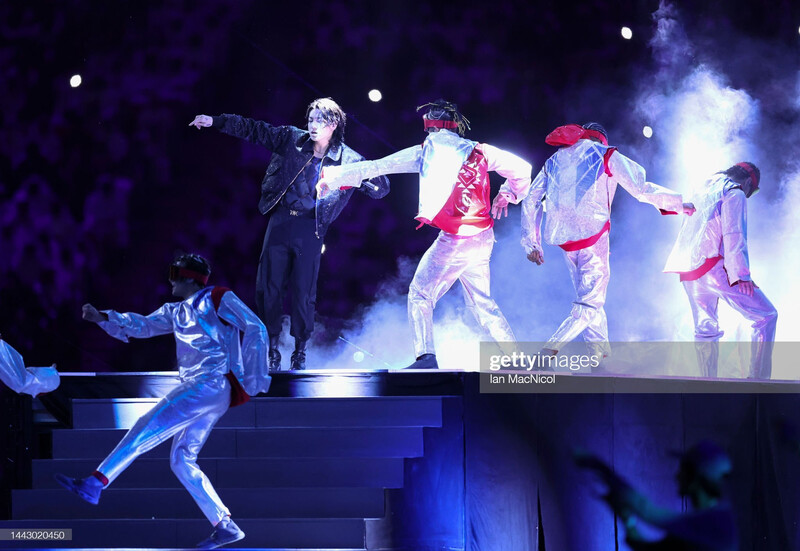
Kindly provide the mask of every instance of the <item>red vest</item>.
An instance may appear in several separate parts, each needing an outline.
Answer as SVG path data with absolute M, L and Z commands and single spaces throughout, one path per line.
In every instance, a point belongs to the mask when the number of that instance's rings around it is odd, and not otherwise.
M 478 232 L 473 231 L 466 234 L 459 231 L 462 226 L 472 226 L 484 230 L 493 226 L 493 220 L 491 216 L 490 183 L 488 172 L 488 163 L 479 144 L 472 151 L 458 173 L 457 181 L 450 196 L 442 208 L 431 221 L 417 218 L 421 222 L 426 223 L 452 234 L 473 235 Z

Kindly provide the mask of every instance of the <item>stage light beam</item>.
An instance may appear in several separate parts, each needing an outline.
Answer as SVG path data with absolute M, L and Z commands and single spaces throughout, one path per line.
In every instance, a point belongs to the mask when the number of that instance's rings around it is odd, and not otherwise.
M 625 26 L 624 25 L 621 29 L 621 34 L 624 39 L 629 40 L 631 39 L 633 35 L 632 31 L 629 27 Z
M 373 102 L 377 102 L 381 101 L 382 97 L 382 93 L 377 89 L 373 89 L 368 92 L 368 96 L 371 101 Z
M 82 77 L 78 74 L 76 74 L 71 77 L 69 82 L 71 87 L 76 88 L 81 85 L 82 81 Z
M 643 127 L 642 132 L 644 136 L 644 137 L 648 138 L 648 139 L 652 137 L 653 133 L 653 129 L 649 126 L 648 127 L 647 125 Z

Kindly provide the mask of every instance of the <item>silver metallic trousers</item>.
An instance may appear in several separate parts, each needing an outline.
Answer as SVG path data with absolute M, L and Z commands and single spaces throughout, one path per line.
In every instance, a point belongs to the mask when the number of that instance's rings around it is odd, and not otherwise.
M 575 339 L 582 333 L 591 353 L 602 357 L 610 355 L 610 347 L 608 343 L 608 332 L 607 319 L 604 307 L 610 275 L 609 256 L 609 233 L 605 232 L 594 245 L 577 251 L 564 251 L 565 260 L 577 297 L 570 314 L 546 343 L 545 348 L 558 351 L 567 343 Z
M 452 286 L 457 279 L 461 282 L 467 307 L 473 314 L 483 329 L 497 342 L 512 342 L 516 340 L 510 327 L 495 301 L 490 297 L 490 274 L 489 265 L 494 242 L 493 228 L 489 228 L 474 236 L 460 238 L 442 230 L 435 241 L 422 257 L 409 288 L 408 301 L 408 315 L 414 337 L 415 355 L 435 354 L 433 335 L 433 311 L 437 302 Z
M 219 418 L 229 409 L 231 395 L 229 383 L 224 376 L 210 375 L 185 382 L 173 389 L 148 412 L 139 419 L 96 470 L 108 478 L 109 484 L 121 474 L 137 457 L 174 436 L 170 459 L 171 469 L 191 495 L 212 525 L 231 514 L 222 502 L 208 479 L 196 463 L 198 454 Z
M 766 379 L 771 378 L 772 356 L 777 320 L 777 312 L 775 308 L 760 289 L 755 289 L 752 296 L 740 293 L 737 286 L 730 286 L 721 260 L 712 269 L 697 280 L 682 282 L 691 306 L 695 327 L 695 345 L 702 377 L 717 377 L 719 346 L 718 342 L 723 333 L 719 328 L 718 319 L 718 304 L 721 299 L 752 323 L 752 336 L 750 370 L 749 378 Z

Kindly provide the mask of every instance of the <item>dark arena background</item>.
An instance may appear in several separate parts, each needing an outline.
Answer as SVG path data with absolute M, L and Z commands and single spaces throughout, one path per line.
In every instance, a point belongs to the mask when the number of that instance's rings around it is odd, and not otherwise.
M 326 236 L 317 292 L 317 319 L 305 373 L 276 373 L 269 393 L 223 416 L 198 461 L 248 536 L 230 547 L 258 549 L 584 551 L 630 549 L 623 524 L 603 500 L 597 478 L 575 466 L 575 449 L 596 454 L 654 503 L 678 513 L 692 511 L 690 500 L 678 496 L 675 455 L 702 440 L 714 440 L 733 460 L 723 497 L 734 513 L 741 551 L 800 551 L 800 396 L 800 292 L 797 287 L 800 196 L 800 4 L 796 0 L 387 2 L 281 2 L 252 0 L 136 2 L 10 0 L 0 3 L 0 334 L 33 366 L 57 365 L 63 377 L 60 388 L 35 400 L 2 387 L 0 548 L 193 548 L 211 528 L 170 471 L 165 444 L 135 462 L 93 508 L 56 486 L 53 473 L 89 474 L 137 418 L 178 382 L 172 336 L 121 343 L 81 318 L 82 304 L 147 314 L 171 299 L 166 267 L 181 252 L 199 252 L 212 262 L 211 284 L 225 285 L 253 308 L 256 270 L 267 220 L 256 208 L 270 151 L 212 130 L 188 127 L 195 115 L 230 113 L 304 128 L 306 106 L 317 97 L 333 97 L 347 113 L 345 143 L 371 160 L 424 141 L 419 105 L 441 97 L 456 103 L 472 124 L 466 137 L 511 151 L 531 162 L 535 174 L 554 151 L 543 139 L 557 125 L 598 121 L 609 131 L 609 142 L 646 168 L 648 180 L 689 195 L 711 174 L 747 159 L 761 168 L 761 193 L 747 202 L 751 273 L 779 313 L 771 381 L 748 381 L 749 325 L 730 309 L 719 310 L 725 340 L 718 379 L 702 379 L 694 359 L 692 315 L 677 275 L 661 273 L 682 220 L 660 216 L 619 189 L 611 212 L 611 277 L 606 305 L 612 346 L 625 352 L 594 374 L 557 373 L 552 384 L 498 389 L 487 383 L 485 338 L 455 287 L 435 309 L 438 372 L 401 372 L 414 358 L 405 298 L 417 263 L 438 232 L 427 225 L 415 231 L 419 188 L 417 175 L 390 175 L 391 193 L 380 201 L 356 193 Z M 545 245 L 545 265 L 528 262 L 520 241 L 520 206 L 495 223 L 491 291 L 520 342 L 544 342 L 568 313 L 575 293 L 557 247 Z M 71 529 L 71 541 L 14 541 L 10 530 Z M 286 361 L 293 348 L 286 321 L 280 345 Z M 493 196 L 503 180 L 493 173 Z

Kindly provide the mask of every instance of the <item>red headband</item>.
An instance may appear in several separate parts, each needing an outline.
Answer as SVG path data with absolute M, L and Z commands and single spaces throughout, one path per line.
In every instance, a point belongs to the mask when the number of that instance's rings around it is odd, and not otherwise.
M 430 119 L 423 117 L 424 130 L 427 130 L 429 128 L 434 128 L 457 129 L 458 125 L 455 121 L 443 120 L 438 120 Z
M 757 188 L 759 184 L 759 178 L 757 174 L 750 164 L 746 162 L 741 162 L 734 165 L 742 168 L 746 171 L 753 181 L 755 187 Z
M 600 132 L 595 130 L 588 130 L 577 124 L 570 124 L 557 128 L 547 135 L 545 142 L 550 145 L 559 146 L 571 146 L 581 139 L 589 139 L 593 138 L 597 139 L 604 145 L 608 146 L 607 138 Z
M 203 284 L 203 285 L 207 284 L 209 276 L 187 268 L 175 266 L 170 266 L 170 279 L 175 280 L 177 277 L 191 279 Z

